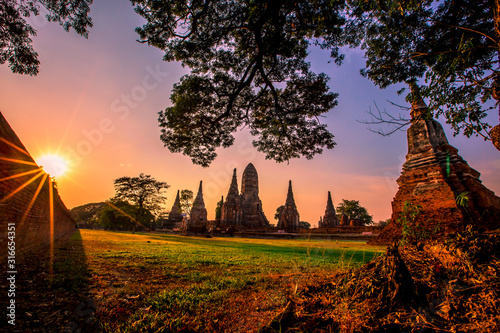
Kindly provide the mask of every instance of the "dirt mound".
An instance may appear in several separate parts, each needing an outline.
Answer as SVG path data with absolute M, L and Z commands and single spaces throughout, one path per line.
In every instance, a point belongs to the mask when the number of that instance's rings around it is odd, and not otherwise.
M 408 247 L 389 246 L 386 255 L 378 258 L 360 268 L 336 276 L 330 283 L 312 287 L 307 287 L 291 296 L 285 309 L 260 332 L 435 332 L 439 331 L 454 332 L 500 332 L 500 232 L 478 234 L 469 228 L 466 232 L 453 235 L 448 241 Z

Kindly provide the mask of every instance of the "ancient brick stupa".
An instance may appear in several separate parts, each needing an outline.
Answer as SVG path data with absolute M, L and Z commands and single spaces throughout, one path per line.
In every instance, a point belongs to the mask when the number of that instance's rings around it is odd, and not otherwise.
M 191 210 L 190 215 L 189 227 L 199 227 L 206 226 L 207 222 L 207 211 L 204 204 L 202 188 L 202 181 L 200 181 L 199 189 Z
M 162 221 L 162 226 L 166 228 L 172 229 L 175 228 L 179 228 L 182 226 L 181 223 L 183 219 L 183 218 L 180 206 L 180 197 L 179 192 L 178 190 L 176 197 L 176 198 L 170 212 L 167 218 Z
M 325 214 L 319 225 L 320 228 L 325 227 L 331 227 L 338 226 L 340 223 L 335 210 L 332 200 L 330 191 L 328 191 L 327 205 L 326 207 Z
M 264 213 L 262 207 L 262 203 L 259 197 L 258 176 L 257 172 L 253 164 L 249 162 L 243 173 L 240 200 L 240 207 L 238 219 L 238 223 L 246 227 L 262 227 L 269 226 L 269 222 Z
M 230 226 L 234 226 L 246 228 L 256 228 L 270 226 L 262 208 L 262 203 L 259 197 L 258 176 L 257 172 L 252 163 L 248 164 L 243 173 L 242 180 L 241 194 L 238 193 L 238 187 L 237 182 L 236 169 L 234 169 L 232 181 L 222 209 L 221 220 L 221 225 Z
M 392 212 L 391 222 L 382 232 L 376 241 L 386 243 L 398 239 L 401 235 L 401 224 L 396 221 L 402 217 L 405 201 L 415 206 L 420 205 L 422 209 L 415 222 L 420 222 L 429 230 L 435 230 L 439 228 L 438 235 L 463 229 L 469 223 L 481 228 L 491 229 L 499 227 L 500 217 L 500 198 L 484 186 L 479 179 L 480 173 L 470 167 L 464 159 L 458 155 L 458 150 L 449 144 L 442 127 L 431 115 L 424 101 L 420 99 L 413 103 L 411 113 L 412 123 L 407 133 L 408 143 L 408 151 L 401 175 L 397 181 L 399 189 L 392 203 Z M 463 200 L 461 205 L 457 203 L 457 197 L 468 198 Z
M 285 204 L 281 212 L 280 211 L 280 216 L 277 227 L 280 229 L 283 229 L 288 232 L 295 232 L 299 230 L 300 226 L 300 220 L 299 213 L 296 206 L 294 199 L 292 188 L 292 183 L 290 179 L 289 183 L 288 192 Z
M 240 209 L 240 199 L 237 181 L 236 169 L 234 169 L 233 174 L 232 181 L 225 201 L 222 208 L 221 215 L 221 224 L 229 226 L 235 226 L 237 223 L 237 219 L 238 213 Z
M 168 221 L 173 222 L 178 222 L 182 221 L 182 215 L 180 207 L 180 198 L 179 189 L 178 191 L 174 203 L 168 217 Z

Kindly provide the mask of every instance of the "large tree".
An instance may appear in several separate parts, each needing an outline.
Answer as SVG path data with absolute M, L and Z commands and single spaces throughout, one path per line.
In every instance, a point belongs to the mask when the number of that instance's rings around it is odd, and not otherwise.
M 353 220 L 357 220 L 361 221 L 365 225 L 373 223 L 373 216 L 369 215 L 367 209 L 360 205 L 359 201 L 355 200 L 349 200 L 343 199 L 341 203 L 338 205 L 336 209 L 339 220 L 342 218 L 342 214 L 346 214 L 349 221 Z
M 88 28 L 92 27 L 92 23 L 91 19 L 88 15 L 93 0 L 0 0 L 0 64 L 8 63 L 11 70 L 15 73 L 34 75 L 38 74 L 40 61 L 38 59 L 38 55 L 32 45 L 32 41 L 31 37 L 36 35 L 36 29 L 26 21 L 26 18 L 44 13 L 46 18 L 50 22 L 57 22 L 67 31 L 73 29 L 79 34 L 85 37 L 88 37 Z
M 137 30 L 142 41 L 165 51 L 165 61 L 176 60 L 191 68 L 191 74 L 184 77 L 175 87 L 171 97 L 173 106 L 159 113 L 163 144 L 171 150 L 189 155 L 195 163 L 207 165 L 216 157 L 215 148 L 229 146 L 234 142 L 233 131 L 246 125 L 256 138 L 254 145 L 272 159 L 283 161 L 302 155 L 311 158 L 325 147 L 333 148 L 333 137 L 317 119 L 336 104 L 336 95 L 327 92 L 326 75 L 311 73 L 305 59 L 310 42 L 331 50 L 336 63 L 340 63 L 339 46 L 364 47 L 368 61 L 362 73 L 382 88 L 395 83 L 419 84 L 422 96 L 428 100 L 435 116 L 444 115 L 456 133 L 481 135 L 487 139 L 495 136 L 484 116 L 496 108 L 493 104 L 499 101 L 498 56 L 500 48 L 499 0 L 397 0 L 375 1 L 358 0 L 342 1 L 214 1 L 208 0 L 186 1 L 146 1 L 132 0 L 138 13 L 148 22 Z
M 246 126 L 255 138 L 252 144 L 268 158 L 280 162 L 302 156 L 310 159 L 325 148 L 332 149 L 334 145 L 333 136 L 319 118 L 335 106 L 337 95 L 328 91 L 326 75 L 313 73 L 306 59 L 308 47 L 313 40 L 324 35 L 333 36 L 339 35 L 343 19 L 340 13 L 344 1 L 319 0 L 313 2 L 305 0 L 293 1 L 284 0 L 262 1 L 229 0 L 223 1 L 205 0 L 163 1 L 133 0 L 136 12 L 146 19 L 147 23 L 137 30 L 141 41 L 165 51 L 164 60 L 180 62 L 191 69 L 191 74 L 185 76 L 175 85 L 171 96 L 172 106 L 159 113 L 159 120 L 162 131 L 161 139 L 170 151 L 183 153 L 191 157 L 194 163 L 207 166 L 216 158 L 216 147 L 230 147 L 234 141 L 233 132 Z M 341 59 L 335 47 L 333 54 L 339 63 Z
M 488 113 L 496 111 L 500 100 L 500 71 L 499 64 L 500 44 L 499 21 L 499 0 L 445 0 L 437 1 L 425 0 L 403 1 L 396 0 L 380 2 L 352 1 L 348 27 L 343 37 L 343 42 L 352 46 L 360 45 L 366 49 L 366 68 L 361 72 L 381 88 L 398 83 L 419 84 L 421 97 L 426 98 L 435 116 L 443 115 L 454 130 L 455 134 L 462 133 L 467 136 L 479 135 L 488 140 L 492 139 L 499 150 L 498 134 L 499 128 L 491 131 L 491 126 L 485 119 Z M 408 94 L 407 98 L 410 103 L 415 96 Z
M 161 211 L 161 205 L 166 199 L 163 194 L 164 190 L 170 187 L 167 183 L 158 181 L 154 178 L 152 176 L 141 173 L 138 177 L 123 177 L 119 178 L 114 181 L 115 193 L 114 199 L 127 202 L 134 207 L 133 217 L 135 221 L 133 230 L 135 231 L 136 224 L 141 222 L 139 221 L 150 212 L 154 215 Z
M 280 220 L 281 214 L 285 206 L 283 205 L 279 206 L 276 210 L 276 211 L 274 215 L 274 219 L 278 221 Z

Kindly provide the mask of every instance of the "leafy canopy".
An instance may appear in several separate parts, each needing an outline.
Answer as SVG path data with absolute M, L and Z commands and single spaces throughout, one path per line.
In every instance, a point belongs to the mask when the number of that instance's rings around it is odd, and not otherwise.
M 352 220 L 357 220 L 361 221 L 365 225 L 373 223 L 373 216 L 369 215 L 367 209 L 360 205 L 359 201 L 355 200 L 350 200 L 342 199 L 342 202 L 338 205 L 336 209 L 339 220 L 342 218 L 342 213 L 346 214 L 350 222 Z
M 353 46 L 360 46 L 366 49 L 366 68 L 360 72 L 382 88 L 398 83 L 418 83 L 422 97 L 426 98 L 435 116 L 443 115 L 454 130 L 455 134 L 462 133 L 468 137 L 478 135 L 490 140 L 489 130 L 492 126 L 484 120 L 488 113 L 496 109 L 500 95 L 498 89 L 500 82 L 498 56 L 500 49 L 500 36 L 495 26 L 495 21 L 500 21 L 500 17 L 493 1 L 463 0 L 414 0 L 412 1 L 392 1 L 395 6 L 390 6 L 391 1 L 375 3 L 363 1 L 353 1 L 350 14 L 351 18 L 343 38 L 344 43 Z M 411 102 L 413 97 L 409 94 L 406 99 Z
M 335 106 L 337 95 L 328 91 L 326 75 L 313 73 L 305 60 L 308 46 L 313 42 L 330 50 L 336 64 L 342 63 L 339 46 L 361 47 L 366 50 L 366 67 L 360 72 L 382 88 L 398 83 L 419 84 L 423 98 L 427 98 L 435 116 L 444 115 L 456 134 L 479 135 L 490 140 L 490 126 L 484 119 L 495 106 L 491 103 L 500 100 L 498 60 L 500 37 L 494 23 L 500 15 L 491 1 L 461 0 L 316 1 L 214 1 L 208 0 L 186 1 L 145 1 L 132 0 L 138 13 L 148 22 L 137 30 L 142 42 L 165 50 L 165 61 L 179 61 L 192 70 L 174 88 L 171 98 L 173 106 L 159 113 L 162 142 L 173 152 L 181 152 L 191 157 L 194 163 L 206 166 L 215 159 L 217 147 L 227 147 L 233 144 L 235 131 L 245 125 L 255 137 L 254 146 L 266 154 L 266 158 L 280 162 L 302 156 L 309 158 L 335 145 L 332 134 L 319 121 L 319 117 Z
M 299 224 L 301 229 L 310 229 L 311 225 L 309 222 L 305 221 L 300 221 L 300 223 Z
M 50 22 L 58 22 L 67 32 L 72 28 L 79 34 L 87 38 L 88 34 L 88 28 L 92 27 L 92 21 L 88 14 L 93 0 L 32 0 L 30 1 L 0 0 L 0 64 L 9 63 L 9 66 L 14 73 L 25 74 L 33 76 L 38 74 L 40 61 L 38 59 L 38 55 L 33 48 L 31 37 L 36 35 L 36 29 L 25 20 L 31 16 L 46 13 L 45 17 Z
M 343 1 L 318 0 L 313 2 L 277 0 L 269 1 L 219 1 L 205 0 L 183 1 L 160 1 L 132 0 L 136 12 L 146 19 L 147 24 L 137 29 L 141 41 L 165 51 L 164 60 L 180 62 L 191 69 L 191 74 L 185 76 L 175 85 L 171 96 L 172 106 L 159 113 L 159 122 L 162 129 L 161 140 L 171 152 L 181 152 L 191 157 L 194 163 L 207 166 L 217 157 L 216 148 L 232 146 L 234 139 L 234 131 L 247 126 L 255 139 L 252 144 L 268 158 L 281 162 L 302 156 L 310 159 L 325 148 L 332 149 L 334 145 L 333 136 L 318 119 L 337 104 L 337 95 L 328 91 L 326 75 L 313 73 L 306 59 L 308 46 L 313 39 L 325 35 L 334 36 L 339 34 L 343 19 L 339 12 Z M 335 47 L 333 53 L 337 61 L 342 61 Z
M 122 177 L 114 180 L 115 194 L 114 200 L 123 201 L 133 206 L 134 212 L 133 216 L 137 222 L 140 222 L 141 218 L 150 212 L 157 216 L 161 210 L 161 205 L 166 199 L 163 194 L 164 190 L 170 187 L 167 183 L 158 181 L 154 178 L 152 176 L 142 173 L 137 177 Z
M 276 211 L 274 215 L 274 219 L 278 221 L 280 220 L 281 214 L 285 206 L 283 205 L 279 206 L 276 210 Z

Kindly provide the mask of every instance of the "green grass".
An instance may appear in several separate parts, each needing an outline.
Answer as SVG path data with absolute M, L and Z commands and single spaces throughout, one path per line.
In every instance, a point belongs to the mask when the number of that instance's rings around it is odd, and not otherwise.
M 81 239 L 74 239 L 82 242 L 91 276 L 90 289 L 98 307 L 96 325 L 96 331 L 133 332 L 206 331 L 254 331 L 267 322 L 285 306 L 289 295 L 301 287 L 327 281 L 340 270 L 359 266 L 384 252 L 384 248 L 371 246 L 355 241 L 307 240 L 284 240 L 188 237 L 162 234 L 114 232 L 90 230 L 81 230 Z

